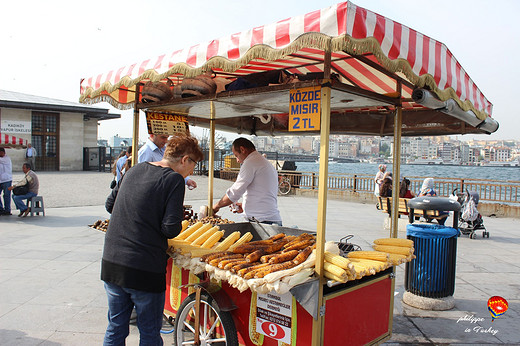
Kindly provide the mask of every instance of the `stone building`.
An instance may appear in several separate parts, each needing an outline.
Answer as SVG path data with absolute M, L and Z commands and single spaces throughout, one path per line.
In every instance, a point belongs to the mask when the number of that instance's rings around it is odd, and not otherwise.
M 98 122 L 103 120 L 120 118 L 120 114 L 110 114 L 108 109 L 93 107 L 77 103 L 8 91 L 0 90 L 0 146 L 6 147 L 6 152 L 11 158 L 14 171 L 20 171 L 25 159 L 25 148 L 28 142 L 36 149 L 35 171 L 74 171 L 83 169 L 83 147 L 97 147 Z

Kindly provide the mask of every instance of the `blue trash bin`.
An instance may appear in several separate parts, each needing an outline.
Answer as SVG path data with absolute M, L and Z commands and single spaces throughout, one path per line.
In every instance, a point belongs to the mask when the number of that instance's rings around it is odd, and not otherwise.
M 414 241 L 415 254 L 416 258 L 410 262 L 406 263 L 405 278 L 405 289 L 415 295 L 432 298 L 441 298 L 453 295 L 455 286 L 456 248 L 457 246 L 458 230 L 454 228 L 445 226 L 430 224 L 407 224 L 407 238 Z

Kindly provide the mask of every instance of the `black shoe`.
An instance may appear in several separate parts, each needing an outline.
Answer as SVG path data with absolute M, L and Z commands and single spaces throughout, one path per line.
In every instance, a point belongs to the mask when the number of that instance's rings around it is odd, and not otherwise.
M 2 211 L 0 215 L 12 216 L 11 215 L 13 214 L 10 212 L 6 211 Z

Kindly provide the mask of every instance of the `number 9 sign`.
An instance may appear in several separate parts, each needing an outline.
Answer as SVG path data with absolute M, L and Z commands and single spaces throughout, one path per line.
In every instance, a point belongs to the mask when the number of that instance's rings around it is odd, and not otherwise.
M 268 336 L 275 339 L 282 339 L 285 337 L 285 333 L 283 329 L 278 325 L 274 323 L 267 321 L 262 323 L 261 327 L 264 333 Z

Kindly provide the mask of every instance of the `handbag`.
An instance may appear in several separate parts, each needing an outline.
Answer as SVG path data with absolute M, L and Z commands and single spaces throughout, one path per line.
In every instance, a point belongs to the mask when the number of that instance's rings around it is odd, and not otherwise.
M 18 186 L 13 188 L 12 193 L 15 195 L 24 195 L 28 193 L 29 191 L 29 183 L 24 184 L 26 185 Z
M 113 189 L 114 189 L 117 183 L 115 179 L 115 177 L 111 182 L 110 184 L 110 188 Z

